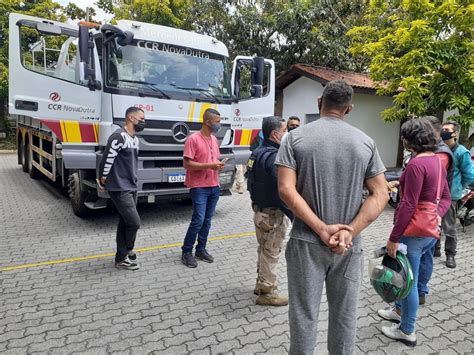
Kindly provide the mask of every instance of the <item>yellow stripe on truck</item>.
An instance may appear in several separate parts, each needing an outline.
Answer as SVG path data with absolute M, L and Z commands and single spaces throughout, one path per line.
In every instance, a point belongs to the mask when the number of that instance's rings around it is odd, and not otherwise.
M 82 139 L 80 129 L 79 122 L 75 121 L 63 121 L 64 123 L 65 129 L 67 133 L 67 142 L 70 143 L 81 143 Z
M 196 102 L 191 102 L 190 105 L 188 115 L 188 122 L 193 122 L 194 120 L 195 103 Z
M 64 123 L 65 123 L 64 121 L 60 120 L 59 122 L 60 124 L 62 136 L 63 139 L 62 140 L 63 142 L 67 142 L 68 141 L 67 139 L 67 135 L 66 128 Z
M 243 129 L 242 133 L 241 142 L 240 140 L 240 145 L 250 145 L 251 135 L 252 130 L 248 129 Z
M 93 126 L 95 138 L 95 141 L 98 142 L 98 134 L 99 124 L 95 123 L 94 122 Z
M 217 109 L 217 104 L 203 103 L 201 105 L 199 120 L 199 122 L 203 122 L 203 117 L 204 113 L 208 108 Z

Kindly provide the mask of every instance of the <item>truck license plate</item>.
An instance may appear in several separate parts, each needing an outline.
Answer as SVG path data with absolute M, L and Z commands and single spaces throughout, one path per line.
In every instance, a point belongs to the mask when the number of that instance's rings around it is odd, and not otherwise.
M 171 183 L 177 183 L 184 182 L 185 180 L 185 174 L 174 174 L 172 175 L 168 175 L 168 182 Z

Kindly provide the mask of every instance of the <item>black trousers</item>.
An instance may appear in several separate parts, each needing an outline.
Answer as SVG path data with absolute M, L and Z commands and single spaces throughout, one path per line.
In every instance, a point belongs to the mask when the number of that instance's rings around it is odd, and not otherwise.
M 137 191 L 109 191 L 109 194 L 119 214 L 119 221 L 116 234 L 117 251 L 115 257 L 115 261 L 118 262 L 123 261 L 127 256 L 130 251 L 134 249 L 137 232 L 140 226 L 140 218 L 137 209 Z
M 452 201 L 451 205 L 449 209 L 445 215 L 442 220 L 442 229 L 445 236 L 445 255 L 456 255 L 457 249 L 457 233 L 456 229 L 457 215 L 457 201 Z M 441 238 L 437 240 L 436 249 L 441 250 Z

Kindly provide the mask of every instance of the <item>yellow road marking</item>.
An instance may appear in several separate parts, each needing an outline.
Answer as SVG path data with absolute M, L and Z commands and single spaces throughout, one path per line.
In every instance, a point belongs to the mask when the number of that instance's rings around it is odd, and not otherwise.
M 78 261 L 82 261 L 94 259 L 98 259 L 102 258 L 115 256 L 115 253 L 102 253 L 104 254 L 99 254 L 81 257 L 72 258 L 40 262 L 7 267 L 0 268 L 0 272 L 3 271 L 9 271 L 36 267 L 53 265 L 57 264 L 70 263 Z M 135 249 L 135 252 L 144 252 L 170 248 L 182 246 L 182 242 L 178 242 L 180 243 L 175 243 L 155 246 L 140 248 Z M 253 232 L 244 232 L 246 233 L 241 233 L 223 236 L 214 237 L 207 239 L 210 241 L 226 240 L 228 239 L 253 236 L 256 234 Z

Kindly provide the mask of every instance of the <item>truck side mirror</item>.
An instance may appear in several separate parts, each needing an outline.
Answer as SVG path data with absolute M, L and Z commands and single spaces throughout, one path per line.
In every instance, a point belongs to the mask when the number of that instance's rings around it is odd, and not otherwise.
M 129 31 L 123 31 L 119 28 L 110 24 L 106 24 L 101 27 L 102 34 L 103 33 L 107 35 L 107 36 L 104 42 L 104 45 L 109 42 L 117 38 L 117 43 L 122 46 L 130 45 L 133 41 L 134 37 L 133 33 Z
M 96 79 L 94 56 L 94 42 L 88 28 L 85 26 L 79 26 L 79 39 L 78 39 L 80 63 L 80 80 L 83 82 L 87 82 L 88 87 L 92 90 L 100 89 L 101 85 Z
M 263 92 L 263 88 L 264 66 L 264 58 L 262 57 L 255 57 L 253 58 L 252 67 L 252 84 L 251 93 L 252 97 L 261 97 Z
M 88 28 L 83 26 L 79 26 L 79 50 L 80 60 L 88 65 L 89 65 L 90 61 L 89 52 L 89 32 Z

